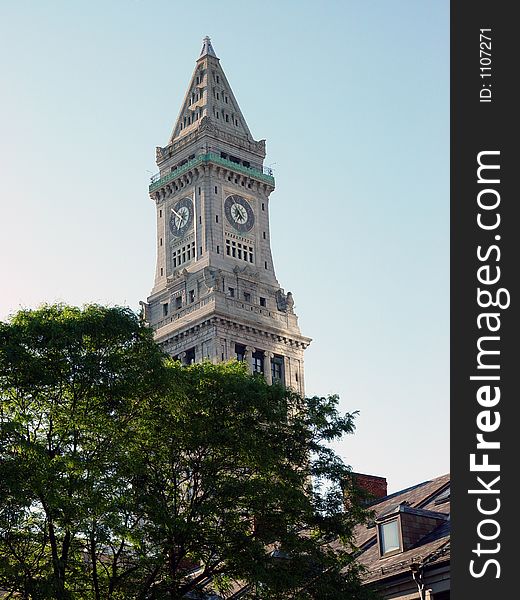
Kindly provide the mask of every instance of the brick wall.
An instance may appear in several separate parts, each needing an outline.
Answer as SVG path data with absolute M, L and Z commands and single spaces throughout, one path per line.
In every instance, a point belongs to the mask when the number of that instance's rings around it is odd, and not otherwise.
M 355 484 L 373 497 L 378 499 L 387 496 L 387 478 L 370 475 L 357 473 L 352 473 Z

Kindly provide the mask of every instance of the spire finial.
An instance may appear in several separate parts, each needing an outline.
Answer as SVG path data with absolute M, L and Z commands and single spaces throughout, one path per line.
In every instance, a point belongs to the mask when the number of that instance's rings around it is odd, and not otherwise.
M 217 58 L 216 54 L 212 46 L 211 41 L 209 36 L 205 36 L 203 40 L 203 44 L 201 52 L 199 58 L 200 58 L 206 55 L 209 55 L 214 57 Z

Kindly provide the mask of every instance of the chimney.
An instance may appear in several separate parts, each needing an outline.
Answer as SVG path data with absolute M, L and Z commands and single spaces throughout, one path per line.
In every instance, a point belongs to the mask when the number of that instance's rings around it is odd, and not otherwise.
M 375 499 L 379 499 L 387 496 L 387 482 L 386 478 L 377 476 L 358 473 L 353 472 L 352 475 L 353 482 L 361 489 L 369 495 L 371 500 Z

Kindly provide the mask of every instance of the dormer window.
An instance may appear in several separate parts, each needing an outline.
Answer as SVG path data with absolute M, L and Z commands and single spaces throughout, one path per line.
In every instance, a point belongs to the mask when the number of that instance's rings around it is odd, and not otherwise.
M 382 556 L 392 553 L 392 554 L 401 551 L 401 539 L 399 523 L 398 519 L 392 519 L 394 520 L 379 524 L 379 530 L 380 552 Z

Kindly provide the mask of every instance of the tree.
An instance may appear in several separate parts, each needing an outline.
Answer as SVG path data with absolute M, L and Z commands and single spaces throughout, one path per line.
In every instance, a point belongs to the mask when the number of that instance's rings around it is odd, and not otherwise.
M 364 597 L 351 548 L 353 527 L 367 517 L 352 490 L 347 513 L 343 510 L 344 490 L 340 487 L 350 471 L 326 444 L 353 429 L 353 414 L 339 415 L 337 397 L 304 399 L 280 385 L 267 386 L 263 378 L 249 375 L 241 363 L 181 365 L 162 356 L 151 335 L 128 309 L 91 306 L 81 310 L 59 305 L 22 312 L 0 328 L 1 409 L 0 452 L 0 587 L 28 598 L 162 599 L 201 598 L 210 590 L 227 597 L 239 587 L 248 598 L 327 599 Z

